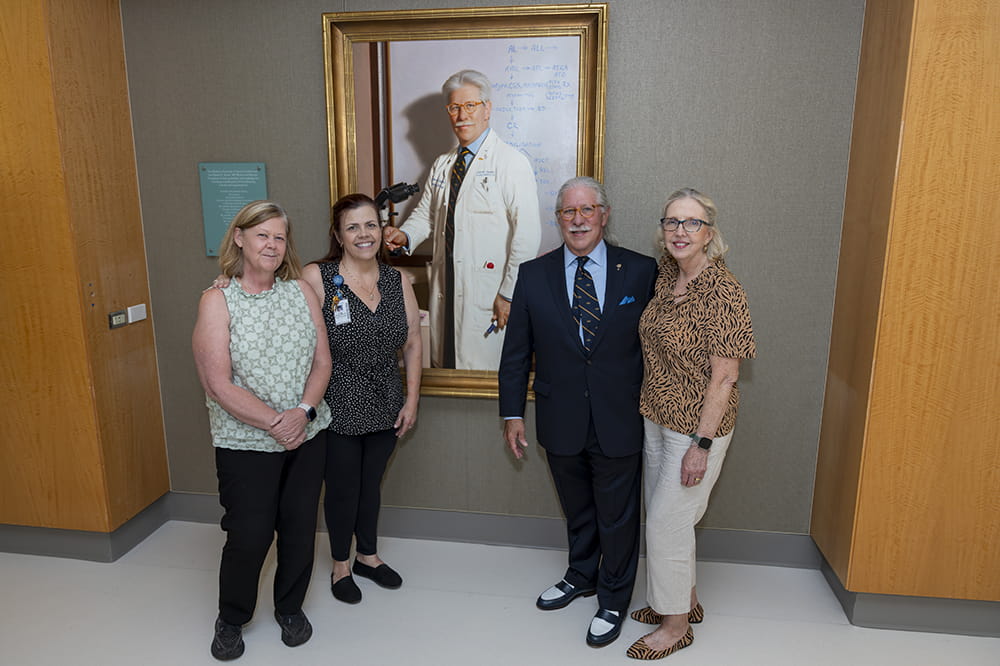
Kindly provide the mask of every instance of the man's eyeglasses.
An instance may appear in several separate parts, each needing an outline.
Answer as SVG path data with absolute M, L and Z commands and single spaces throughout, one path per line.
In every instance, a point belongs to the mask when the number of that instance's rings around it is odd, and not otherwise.
M 679 226 L 683 225 L 684 230 L 689 233 L 697 233 L 703 225 L 708 226 L 713 226 L 712 223 L 696 218 L 691 218 L 684 220 L 679 220 L 675 218 L 660 218 L 660 225 L 663 230 L 669 232 L 675 231 Z
M 457 116 L 460 110 L 463 109 L 469 114 L 474 113 L 479 105 L 485 105 L 485 101 L 478 101 L 474 102 L 470 101 L 462 104 L 448 104 L 445 108 L 449 115 L 453 116 Z
M 574 207 L 570 208 L 563 208 L 556 211 L 557 216 L 563 220 L 568 222 L 574 220 L 578 212 L 584 219 L 589 219 L 593 217 L 598 208 L 605 208 L 605 205 L 598 204 L 594 206 L 586 205 L 578 208 Z

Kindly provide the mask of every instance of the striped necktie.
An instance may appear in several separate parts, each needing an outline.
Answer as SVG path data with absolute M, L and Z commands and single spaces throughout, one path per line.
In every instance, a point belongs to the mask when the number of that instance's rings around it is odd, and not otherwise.
M 466 156 L 473 152 L 464 146 L 459 148 L 458 156 L 451 170 L 449 196 L 447 207 L 445 225 L 445 249 L 446 253 L 445 268 L 445 295 L 443 331 L 443 365 L 447 368 L 456 368 L 455 347 L 454 296 L 455 287 L 454 266 L 455 208 L 461 185 L 467 171 Z
M 573 308 L 574 318 L 582 330 L 583 347 L 589 352 L 591 350 L 595 334 L 600 323 L 601 313 L 594 283 L 592 276 L 584 267 L 589 258 L 588 256 L 577 257 L 577 266 L 574 283 L 573 298 Z
M 466 156 L 472 154 L 468 147 L 460 147 L 458 156 L 451 170 L 450 179 L 450 188 L 446 219 L 445 237 L 447 252 L 450 258 L 453 252 L 455 225 L 454 217 L 455 207 L 461 185 L 467 171 Z

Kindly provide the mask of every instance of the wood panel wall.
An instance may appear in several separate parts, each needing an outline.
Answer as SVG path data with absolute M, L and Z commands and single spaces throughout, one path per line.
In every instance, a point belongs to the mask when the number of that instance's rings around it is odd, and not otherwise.
M 149 301 L 118 2 L 114 0 L 36 0 L 4 4 L 0 10 L 6 59 L 0 71 L 0 89 L 6 90 L 0 109 L 0 184 L 9 225 L 3 239 L 7 261 L 0 263 L 4 292 L 1 303 L 5 334 L 0 342 L 0 396 L 10 415 L 0 446 L 0 519 L 1 523 L 111 532 L 169 490 L 151 319 L 110 331 L 107 313 Z
M 892 199 L 898 153 L 913 7 L 912 0 L 889 3 L 868 2 L 863 29 L 844 214 L 830 350 L 811 525 L 812 535 L 832 567 L 846 580 L 852 545 L 850 536 L 853 528 L 869 402 L 871 370 L 873 364 Z
M 812 535 L 847 590 L 859 592 L 1000 601 L 1000 345 L 1000 259 L 1000 3 L 983 0 L 869 1 L 866 13 L 830 363 L 820 445 Z

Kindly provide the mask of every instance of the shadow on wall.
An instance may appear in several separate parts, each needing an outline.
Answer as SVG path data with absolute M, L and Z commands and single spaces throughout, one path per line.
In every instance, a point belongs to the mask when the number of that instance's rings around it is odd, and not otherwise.
M 445 104 L 441 95 L 436 93 L 418 99 L 406 107 L 403 112 L 409 123 L 408 139 L 421 164 L 430 165 L 435 158 L 455 145 L 456 140 L 444 108 Z
M 421 167 L 419 178 L 414 181 L 424 188 L 433 162 L 436 158 L 456 145 L 456 140 L 444 108 L 443 98 L 438 92 L 421 97 L 404 108 L 403 113 L 407 120 L 409 129 L 405 137 L 412 148 Z M 399 220 L 405 220 L 419 201 L 419 196 L 414 196 L 399 210 L 401 214 Z M 394 173 L 394 180 L 399 180 L 399 176 Z

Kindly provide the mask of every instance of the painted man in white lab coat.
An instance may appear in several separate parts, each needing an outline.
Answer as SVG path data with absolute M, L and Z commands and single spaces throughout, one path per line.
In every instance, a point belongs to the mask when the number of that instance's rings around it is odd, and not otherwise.
M 541 233 L 537 186 L 528 157 L 502 141 L 489 126 L 491 111 L 491 83 L 485 75 L 473 70 L 463 70 L 449 77 L 442 87 L 447 113 L 460 146 L 436 158 L 416 209 L 399 228 L 385 227 L 384 238 L 390 249 L 402 248 L 408 253 L 429 237 L 433 238 L 429 304 L 431 367 L 486 370 L 497 370 L 513 292 L 520 264 L 537 257 Z

